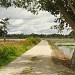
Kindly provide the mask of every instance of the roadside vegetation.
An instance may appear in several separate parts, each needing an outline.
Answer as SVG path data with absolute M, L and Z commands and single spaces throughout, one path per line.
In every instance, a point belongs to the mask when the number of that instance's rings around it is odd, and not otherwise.
M 65 59 L 65 56 L 63 52 L 57 48 L 57 46 L 53 44 L 49 39 L 48 42 L 50 45 L 53 51 L 53 56 L 63 60 Z
M 10 62 L 18 57 L 31 48 L 35 45 L 39 43 L 40 41 L 40 39 L 39 38 L 35 38 L 31 37 L 29 38 L 28 38 L 22 41 L 9 41 L 5 43 L 3 42 L 0 43 L 0 68 L 1 68 L 6 65 Z
M 71 38 L 59 38 L 61 39 L 56 38 L 52 39 L 54 38 L 50 39 L 52 42 L 59 43 L 74 43 L 75 42 L 73 38 L 69 39 Z
M 62 51 L 58 49 L 56 45 L 53 44 L 55 43 L 52 43 L 49 39 L 48 42 L 50 45 L 53 51 L 52 57 L 52 61 L 56 64 L 58 64 L 62 65 L 71 69 L 75 69 L 71 64 L 71 60 L 67 57 L 66 57 Z
M 55 43 L 57 46 L 69 46 L 67 47 L 71 46 L 75 46 L 75 42 L 74 39 L 72 39 L 66 38 L 68 39 L 65 38 L 63 39 L 51 39 L 51 42 Z

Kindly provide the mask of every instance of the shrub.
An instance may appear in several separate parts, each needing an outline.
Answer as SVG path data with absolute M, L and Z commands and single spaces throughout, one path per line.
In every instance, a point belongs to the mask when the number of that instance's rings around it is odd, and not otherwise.
M 39 40 L 41 39 L 35 38 L 30 37 L 32 38 L 28 38 L 24 41 L 16 42 L 11 42 L 1 43 L 0 46 L 0 67 L 4 66 L 5 65 L 19 56 L 29 49 L 41 41 Z

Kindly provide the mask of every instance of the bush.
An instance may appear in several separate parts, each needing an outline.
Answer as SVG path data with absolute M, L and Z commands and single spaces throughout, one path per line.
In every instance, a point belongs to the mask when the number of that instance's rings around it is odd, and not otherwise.
M 31 38 L 27 38 L 27 41 L 31 43 L 32 45 L 32 43 L 36 45 L 40 40 L 41 39 L 37 38 L 29 37 Z
M 37 38 L 30 37 L 28 38 L 24 41 L 23 40 L 22 45 L 27 46 L 35 44 L 33 45 L 35 45 L 39 43 L 41 41 L 39 40 L 41 39 Z
M 35 38 L 30 37 L 32 38 L 28 38 L 24 41 L 16 42 L 9 42 L 0 44 L 0 67 L 1 67 L 5 65 L 14 59 L 21 55 L 26 51 L 41 41 L 39 40 L 41 39 Z

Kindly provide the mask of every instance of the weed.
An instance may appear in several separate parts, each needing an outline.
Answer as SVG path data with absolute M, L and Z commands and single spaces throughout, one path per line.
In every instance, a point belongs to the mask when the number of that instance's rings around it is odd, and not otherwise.
M 32 47 L 40 42 L 40 39 L 36 38 L 27 38 L 26 40 L 18 42 L 11 42 L 1 43 L 0 46 L 0 67 L 2 67 L 6 65 L 7 64 L 21 55 Z

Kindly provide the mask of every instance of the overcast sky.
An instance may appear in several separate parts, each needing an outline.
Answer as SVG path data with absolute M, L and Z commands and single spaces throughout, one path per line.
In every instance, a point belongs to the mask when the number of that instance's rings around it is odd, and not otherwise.
M 10 18 L 8 28 L 8 30 L 9 28 L 8 33 L 12 34 L 15 33 L 16 34 L 17 33 L 21 34 L 19 33 L 29 34 L 33 33 L 38 34 L 51 34 L 56 33 L 59 31 L 52 29 L 49 28 L 53 25 L 56 25 L 56 23 L 54 23 L 54 21 L 55 17 L 49 13 L 44 11 L 40 11 L 38 15 L 34 15 L 30 12 L 27 12 L 25 9 L 19 8 L 10 7 L 6 9 L 4 8 L 0 8 L 0 18 L 2 18 L 6 17 Z M 71 31 L 68 31 L 64 30 L 63 34 L 67 34 Z

